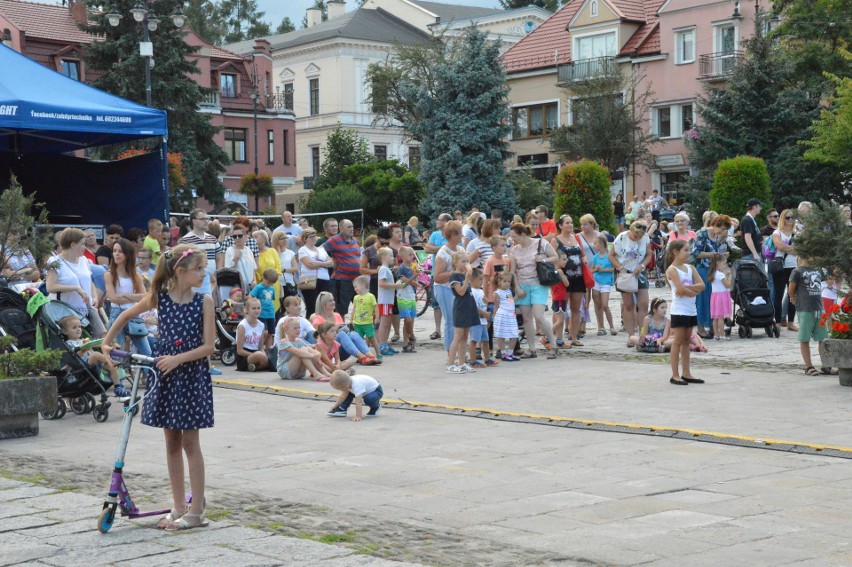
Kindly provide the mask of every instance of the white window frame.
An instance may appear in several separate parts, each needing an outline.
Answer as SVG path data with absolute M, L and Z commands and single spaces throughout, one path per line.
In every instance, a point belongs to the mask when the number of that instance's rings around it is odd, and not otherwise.
M 690 64 L 696 62 L 696 49 L 697 43 L 696 39 L 697 35 L 695 26 L 693 26 L 688 28 L 674 29 L 675 49 L 675 64 L 677 65 Z M 690 59 L 686 59 L 681 48 L 682 44 L 682 37 L 687 34 L 692 34 L 692 53 Z
M 725 27 L 734 27 L 734 52 L 738 51 L 740 44 L 739 27 L 735 20 L 724 20 L 726 21 L 713 22 L 713 53 L 721 53 L 721 29 Z
M 617 57 L 620 43 L 619 30 L 616 26 L 611 28 L 604 28 L 580 34 L 572 34 L 572 60 L 575 62 L 579 60 L 576 56 L 579 52 L 578 44 L 579 40 L 588 38 L 594 36 L 599 36 L 611 34 L 615 34 L 615 51 L 611 57 Z
M 693 126 L 696 118 L 695 109 L 695 100 L 685 100 L 673 101 L 656 105 L 651 108 L 651 115 L 650 128 L 653 135 L 663 140 L 667 140 L 676 139 L 682 137 L 685 132 L 683 129 L 683 106 L 692 106 Z M 661 109 L 669 109 L 670 113 L 670 131 L 669 135 L 664 137 L 660 136 L 659 127 L 659 113 Z
M 590 16 L 593 17 L 597 17 L 599 14 L 598 4 L 598 0 L 591 0 L 590 5 Z

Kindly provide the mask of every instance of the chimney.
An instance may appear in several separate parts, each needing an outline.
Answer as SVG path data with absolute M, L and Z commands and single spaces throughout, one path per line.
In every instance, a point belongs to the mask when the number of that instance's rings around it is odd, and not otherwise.
M 75 21 L 82 25 L 88 25 L 87 10 L 85 0 L 68 0 L 68 6 L 69 12 Z
M 307 14 L 307 27 L 310 28 L 315 26 L 322 22 L 322 10 L 318 8 L 310 8 L 306 10 Z
M 265 39 L 260 38 L 255 40 L 255 45 L 254 43 L 253 53 L 257 55 L 262 55 L 271 56 L 271 50 L 269 41 Z
M 330 20 L 344 15 L 346 7 L 345 1 L 341 0 L 331 0 L 327 3 L 328 19 Z

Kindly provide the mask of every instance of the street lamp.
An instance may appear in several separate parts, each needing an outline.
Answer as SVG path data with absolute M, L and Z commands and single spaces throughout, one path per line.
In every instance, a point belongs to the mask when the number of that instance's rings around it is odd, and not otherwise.
M 150 69 L 154 66 L 153 53 L 153 45 L 151 41 L 149 32 L 156 31 L 161 21 L 149 6 L 149 0 L 145 3 L 141 0 L 137 0 L 134 6 L 129 11 L 136 22 L 142 24 L 143 34 L 143 40 L 139 45 L 139 54 L 146 59 L 145 71 L 146 105 L 152 108 L 151 80 Z M 114 4 L 106 15 L 107 20 L 112 27 L 117 27 L 123 17 Z M 186 18 L 178 4 L 170 17 L 176 28 L 182 28 L 186 21 Z
M 253 105 L 254 147 L 254 168 L 255 182 L 257 182 L 258 172 L 259 174 L 258 159 L 258 122 L 257 107 L 260 96 L 255 79 L 250 95 Z M 256 190 L 255 195 L 255 211 L 259 213 L 259 197 Z

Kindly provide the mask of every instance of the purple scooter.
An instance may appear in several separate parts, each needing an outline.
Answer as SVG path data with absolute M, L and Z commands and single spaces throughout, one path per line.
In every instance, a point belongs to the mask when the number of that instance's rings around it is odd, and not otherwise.
M 143 512 L 135 505 L 126 486 L 123 476 L 124 459 L 128 443 L 133 417 L 138 413 L 141 400 L 136 398 L 140 379 L 144 370 L 149 373 L 148 393 L 157 387 L 157 371 L 155 366 L 157 359 L 137 354 L 133 354 L 118 350 L 112 350 L 109 355 L 128 369 L 131 382 L 131 400 L 125 404 L 123 422 L 107 499 L 104 502 L 102 510 L 98 520 L 98 530 L 102 533 L 107 533 L 114 523 L 117 507 L 121 507 L 121 515 L 133 519 L 167 514 L 171 509 L 165 509 Z M 191 493 L 187 498 L 187 503 L 191 503 Z

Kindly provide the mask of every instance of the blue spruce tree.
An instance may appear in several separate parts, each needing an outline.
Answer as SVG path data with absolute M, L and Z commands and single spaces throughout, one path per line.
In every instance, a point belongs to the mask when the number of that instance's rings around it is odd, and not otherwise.
M 421 156 L 420 179 L 426 189 L 426 197 L 420 205 L 421 212 L 434 219 L 441 211 L 468 210 L 474 206 L 484 211 L 496 207 L 513 214 L 517 209 L 517 201 L 511 185 L 505 178 L 504 161 L 508 154 L 506 139 L 510 131 L 510 118 L 505 74 L 499 62 L 499 46 L 487 40 L 486 33 L 471 27 L 463 36 L 449 45 L 446 57 L 436 63 L 432 85 L 402 81 L 399 92 L 412 103 L 420 119 L 406 125 L 413 138 L 421 140 Z

